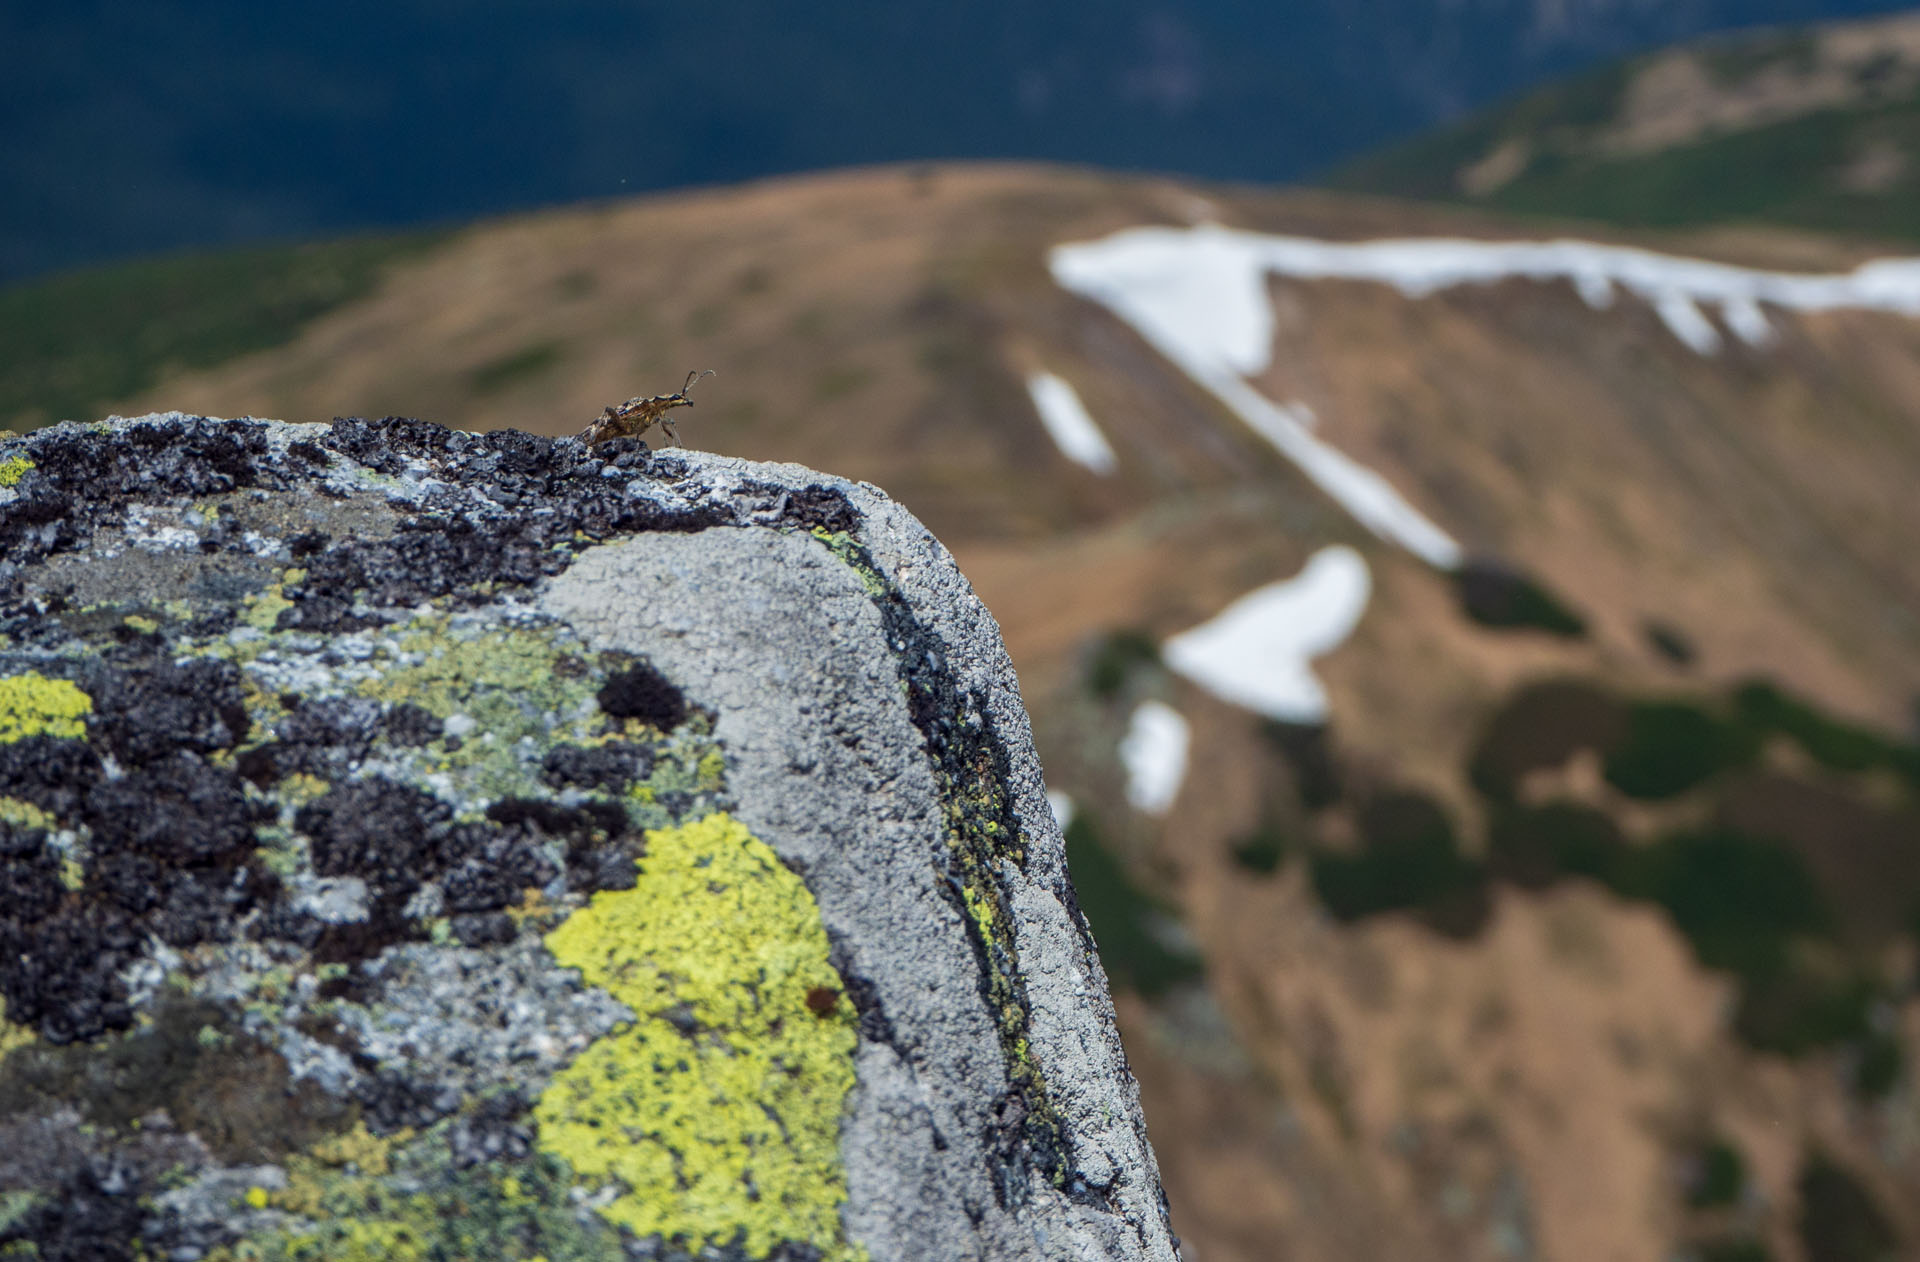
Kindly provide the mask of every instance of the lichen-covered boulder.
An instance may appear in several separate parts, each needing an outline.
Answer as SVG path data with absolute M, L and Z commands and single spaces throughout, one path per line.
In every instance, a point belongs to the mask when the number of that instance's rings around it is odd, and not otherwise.
M 1176 1250 L 1102 977 L 1070 889 L 1013 674 L 993 623 L 935 539 L 881 492 L 793 467 L 505 433 L 470 435 L 403 419 L 312 427 L 171 415 L 51 429 L 0 446 L 0 1258 L 108 1259 L 1171 1258 Z

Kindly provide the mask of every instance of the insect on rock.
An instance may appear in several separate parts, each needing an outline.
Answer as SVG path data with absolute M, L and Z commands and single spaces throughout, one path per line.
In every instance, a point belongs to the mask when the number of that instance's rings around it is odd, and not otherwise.
M 694 406 L 689 394 L 696 381 L 707 375 L 714 375 L 712 369 L 701 372 L 690 372 L 681 390 L 671 394 L 632 398 L 619 405 L 610 405 L 578 436 L 590 447 L 617 437 L 639 437 L 656 424 L 661 425 L 674 445 L 683 446 L 673 422 L 667 414 L 673 408 Z

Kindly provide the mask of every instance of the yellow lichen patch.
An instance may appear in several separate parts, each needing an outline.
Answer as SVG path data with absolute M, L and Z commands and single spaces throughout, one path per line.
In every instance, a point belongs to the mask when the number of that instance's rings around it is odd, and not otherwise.
M 92 699 L 71 681 L 50 679 L 31 671 L 18 675 L 0 677 L 0 743 L 12 743 L 28 737 L 43 735 L 69 739 L 85 738 L 84 717 L 92 712 Z
M 27 472 L 36 467 L 33 461 L 23 456 L 16 456 L 0 463 L 0 487 L 13 487 L 22 479 Z
M 693 1252 L 738 1241 L 749 1257 L 765 1257 L 781 1242 L 811 1245 L 829 1259 L 864 1259 L 865 1251 L 846 1240 L 838 1211 L 847 1194 L 837 1135 L 844 1101 L 855 1080 L 856 1016 L 830 963 L 818 906 L 799 878 L 741 824 L 722 812 L 677 828 L 650 831 L 634 888 L 601 893 L 545 938 L 555 957 L 635 1010 L 639 1020 L 593 1045 L 554 1079 L 536 1106 L 541 1146 L 587 1181 L 625 1185 L 601 1214 L 644 1238 L 655 1233 Z

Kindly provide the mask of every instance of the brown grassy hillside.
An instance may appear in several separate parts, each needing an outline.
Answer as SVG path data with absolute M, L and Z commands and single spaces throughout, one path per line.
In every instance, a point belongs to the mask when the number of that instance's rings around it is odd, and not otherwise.
M 1276 281 L 1271 397 L 1310 404 L 1325 438 L 1376 469 L 1469 548 L 1535 580 L 1586 627 L 1578 637 L 1488 626 L 1464 611 L 1455 580 L 1379 542 L 1116 318 L 1053 284 L 1045 251 L 1138 224 L 1199 221 L 1328 238 L 1514 234 L 1496 218 L 1312 194 L 1281 194 L 1014 166 L 870 170 L 605 205 L 479 225 L 389 267 L 371 293 L 313 321 L 289 344 L 167 379 L 116 407 L 286 417 L 411 414 L 462 426 L 574 433 L 607 403 L 676 387 L 689 369 L 713 368 L 679 427 L 692 445 L 760 459 L 793 460 L 886 487 L 941 534 L 1000 621 L 1021 675 L 1052 782 L 1082 803 L 1073 838 L 1077 879 L 1107 955 L 1180 1231 L 1197 1259 L 1438 1258 L 1860 1257 L 1920 1240 L 1920 1095 L 1905 1049 L 1920 1049 L 1913 971 L 1920 781 L 1909 745 L 1920 666 L 1920 321 L 1860 312 L 1775 316 L 1776 344 L 1696 355 L 1632 298 L 1596 312 L 1564 284 L 1513 282 L 1414 300 L 1369 283 Z M 1332 701 L 1329 734 L 1279 729 L 1184 684 L 1139 647 L 1186 629 L 1335 541 L 1363 551 L 1374 596 L 1354 636 L 1316 666 Z M 1164 821 L 1127 809 L 1114 753 L 1133 702 L 1171 700 L 1194 725 L 1192 772 Z M 1061 456 L 1036 418 L 1023 381 L 1041 368 L 1071 380 L 1119 454 L 1118 472 L 1101 478 Z M 1834 240 L 1749 233 L 1631 239 L 1652 248 L 1777 269 L 1841 270 L 1862 256 Z

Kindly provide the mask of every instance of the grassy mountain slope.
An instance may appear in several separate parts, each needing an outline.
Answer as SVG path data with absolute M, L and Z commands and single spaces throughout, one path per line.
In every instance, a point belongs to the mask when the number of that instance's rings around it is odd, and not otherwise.
M 1465 202 L 1510 212 L 1664 227 L 1752 220 L 1905 241 L 1920 240 L 1920 15 L 1865 22 L 1724 37 L 1615 64 L 1479 113 L 1462 122 L 1337 168 L 1327 180 L 1332 186 L 1416 198 Z
M 465 426 L 575 433 L 606 403 L 676 387 L 690 368 L 713 368 L 679 427 L 693 445 L 761 459 L 796 460 L 886 487 L 938 531 L 996 615 L 1018 667 L 1050 781 L 1081 805 L 1069 837 L 1081 894 L 1110 968 L 1179 1230 L 1201 1258 L 1871 1257 L 1883 1241 L 1920 1242 L 1919 1003 L 1913 999 L 1920 756 L 1908 742 L 1920 660 L 1920 321 L 1855 311 L 1770 315 L 1774 343 L 1695 354 L 1638 299 L 1592 309 L 1567 285 L 1513 281 L 1412 299 L 1370 282 L 1272 280 L 1273 362 L 1255 385 L 1313 408 L 1320 436 L 1381 473 L 1469 548 L 1534 581 L 1493 602 L 1373 537 L 1121 322 L 1052 282 L 1046 250 L 1136 225 L 1202 221 L 1324 238 L 1515 235 L 1514 223 L 1475 211 L 1009 166 L 879 169 L 586 207 L 476 225 L 377 268 L 366 291 L 314 316 L 278 345 L 164 375 L 113 405 L 311 419 L 400 412 Z M 1352 638 L 1314 665 L 1332 703 L 1329 729 L 1283 728 L 1219 701 L 1166 671 L 1153 648 L 1333 543 L 1355 546 L 1371 568 L 1373 596 Z M 1194 729 L 1186 786 L 1165 819 L 1128 808 L 1117 751 L 1135 704 L 1172 703 Z M 1846 242 L 1781 234 L 1618 235 L 1625 242 L 1755 266 L 1840 270 L 1865 257 Z M 1037 421 L 1024 381 L 1042 369 L 1072 382 L 1119 457 L 1107 478 L 1065 459 Z

